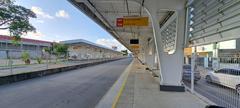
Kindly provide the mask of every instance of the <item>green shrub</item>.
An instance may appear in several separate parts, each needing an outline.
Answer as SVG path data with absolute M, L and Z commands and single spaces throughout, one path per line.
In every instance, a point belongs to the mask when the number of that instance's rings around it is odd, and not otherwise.
M 41 57 L 37 57 L 37 63 L 40 64 L 42 63 L 42 58 Z
M 21 57 L 22 59 L 23 62 L 24 60 L 25 64 L 30 64 L 30 56 L 28 52 L 27 51 L 25 51 L 23 52 L 22 53 Z

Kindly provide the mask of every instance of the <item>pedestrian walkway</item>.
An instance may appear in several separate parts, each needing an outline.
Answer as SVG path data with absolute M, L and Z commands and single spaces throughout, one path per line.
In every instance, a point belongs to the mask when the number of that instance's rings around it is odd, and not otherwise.
M 205 108 L 205 106 L 209 104 L 206 103 L 196 96 L 188 92 L 166 92 L 160 91 L 159 86 L 159 82 L 156 78 L 152 77 L 151 73 L 149 71 L 145 70 L 145 66 L 140 64 L 137 60 L 135 60 L 128 77 L 127 82 L 123 91 L 120 98 L 119 99 L 116 106 L 118 108 Z

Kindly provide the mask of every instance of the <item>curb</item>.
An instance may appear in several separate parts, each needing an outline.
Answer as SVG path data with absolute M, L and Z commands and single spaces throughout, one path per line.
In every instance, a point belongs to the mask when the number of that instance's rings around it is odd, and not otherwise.
M 119 60 L 124 58 L 119 58 L 121 59 L 115 59 L 103 61 L 94 62 L 90 63 L 87 63 L 75 65 L 62 67 L 56 68 L 48 69 L 37 71 L 36 71 L 25 73 L 18 74 L 6 76 L 1 76 L 0 79 L 0 85 L 8 84 L 21 81 L 35 78 L 40 77 L 46 76 L 59 73 L 77 69 L 95 65 L 109 62 Z
M 127 67 L 118 79 L 108 91 L 99 102 L 96 106 L 95 108 L 116 108 L 116 106 L 124 89 L 128 78 L 129 73 L 134 61 L 134 58 L 132 61 Z

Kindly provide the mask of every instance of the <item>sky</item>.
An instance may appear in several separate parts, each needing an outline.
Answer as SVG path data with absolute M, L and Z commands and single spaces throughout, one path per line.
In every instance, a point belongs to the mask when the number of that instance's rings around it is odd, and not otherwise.
M 123 46 L 109 34 L 103 29 L 79 10 L 71 4 L 66 0 L 16 0 L 15 4 L 17 4 L 25 7 L 32 10 L 32 11 L 36 13 L 37 17 L 36 19 L 30 19 L 31 24 L 38 30 L 35 33 L 31 32 L 28 33 L 23 36 L 24 38 L 28 38 L 49 41 L 53 41 L 57 42 L 65 40 L 76 39 L 83 39 L 99 44 L 106 46 L 110 48 L 114 45 L 118 47 L 118 51 L 126 48 Z M 0 31 L 0 34 L 8 34 L 8 32 L 6 31 Z

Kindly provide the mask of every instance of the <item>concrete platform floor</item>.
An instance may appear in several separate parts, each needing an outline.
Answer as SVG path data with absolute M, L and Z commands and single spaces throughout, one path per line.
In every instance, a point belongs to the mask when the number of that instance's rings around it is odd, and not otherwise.
M 145 66 L 141 65 L 137 60 L 135 60 L 132 68 L 129 74 L 126 85 L 117 104 L 116 108 L 204 108 L 207 104 L 199 98 L 192 94 L 188 92 L 164 92 L 159 90 L 159 83 L 157 79 L 153 77 L 149 71 L 145 70 Z

